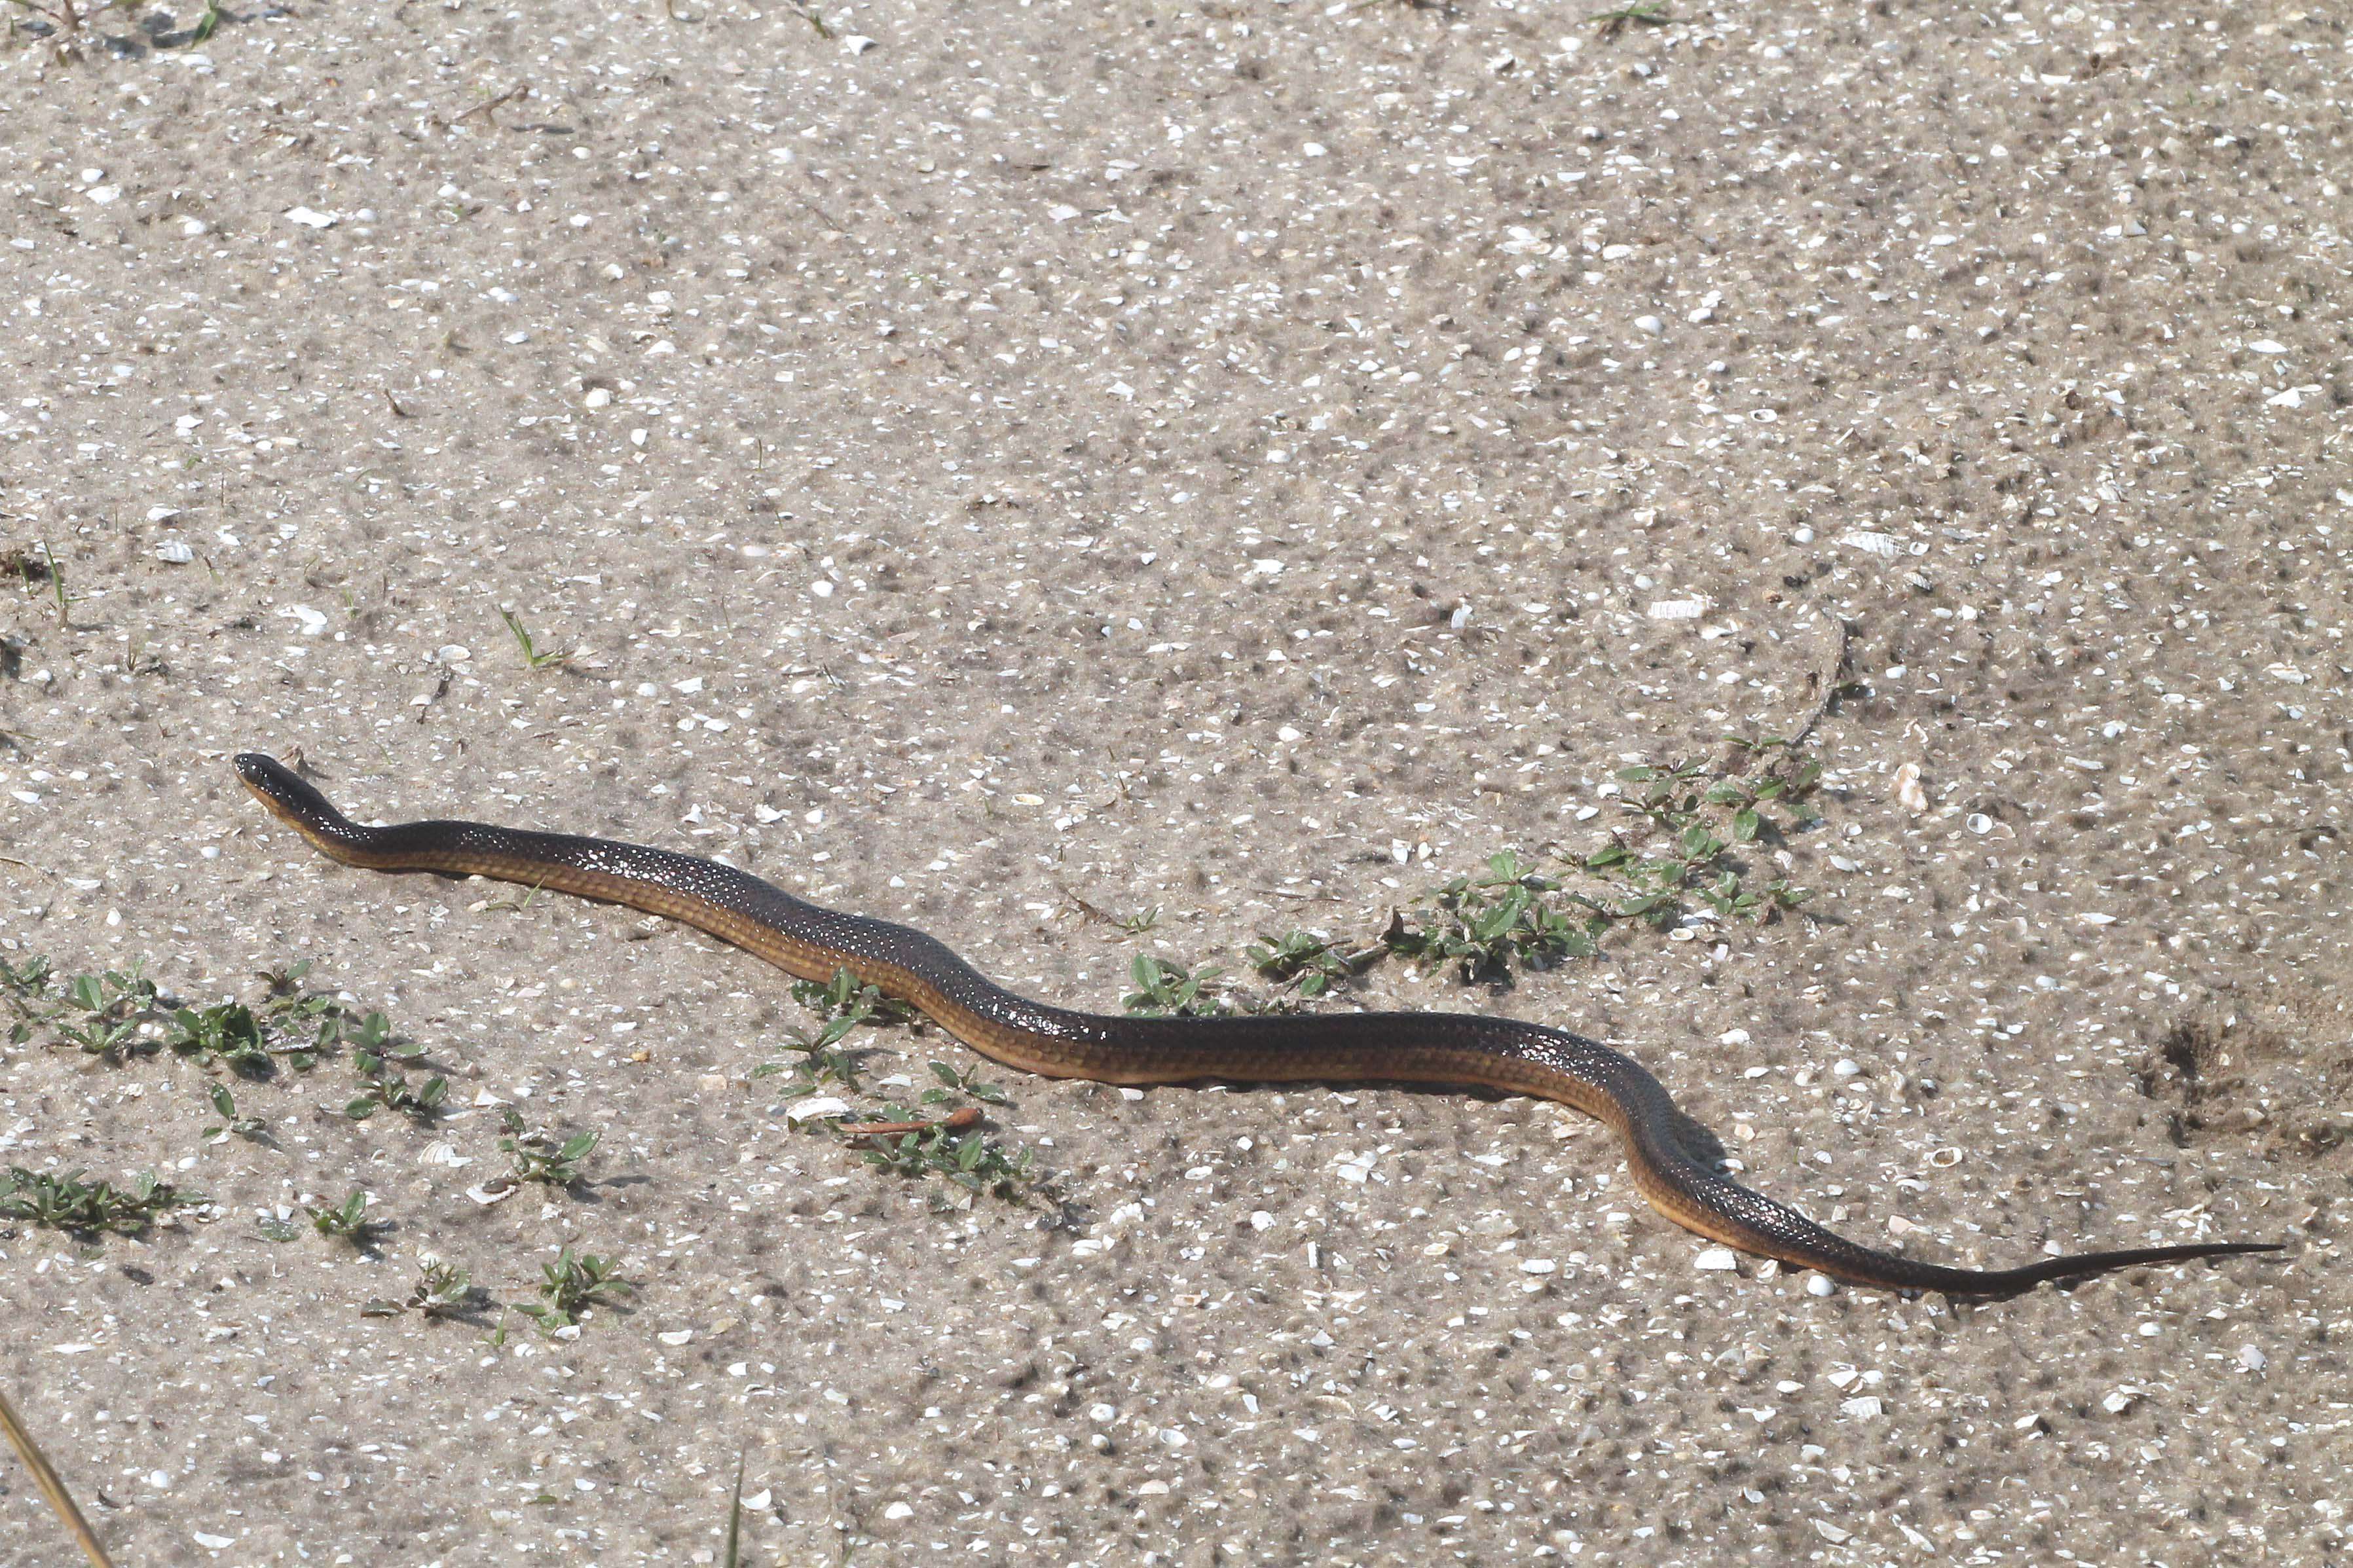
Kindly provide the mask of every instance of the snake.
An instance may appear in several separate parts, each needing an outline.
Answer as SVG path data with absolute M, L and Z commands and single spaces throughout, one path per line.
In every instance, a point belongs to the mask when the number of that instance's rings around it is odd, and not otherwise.
M 1686 1123 L 1667 1089 L 1640 1062 L 1603 1043 L 1556 1027 L 1483 1015 L 1430 1011 L 1176 1016 L 1101 1015 L 1050 1005 L 994 984 L 937 939 L 904 925 L 815 906 L 731 864 L 622 841 L 438 819 L 368 827 L 351 821 L 304 777 L 266 754 L 236 755 L 237 775 L 271 814 L 330 859 L 370 870 L 488 878 L 628 907 L 697 928 L 802 980 L 829 981 L 839 970 L 919 1010 L 981 1056 L 1027 1073 L 1126 1086 L 1228 1083 L 1393 1083 L 1429 1088 L 1480 1089 L 1557 1100 L 1596 1118 L 1619 1134 L 1633 1184 L 1651 1205 L 1679 1226 L 1733 1248 L 1862 1287 L 1969 1296 L 2006 1296 L 2052 1281 L 2227 1255 L 2283 1250 L 2278 1243 L 2209 1242 L 2055 1256 L 2009 1268 L 1952 1268 L 1862 1246 L 1734 1181 L 1693 1152 Z

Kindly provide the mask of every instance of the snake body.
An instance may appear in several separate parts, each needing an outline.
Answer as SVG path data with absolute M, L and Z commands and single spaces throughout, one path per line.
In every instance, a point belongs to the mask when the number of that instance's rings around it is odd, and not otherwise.
M 1617 1131 L 1636 1186 L 1654 1207 L 1687 1229 L 1732 1247 L 1862 1286 L 1979 1295 L 2008 1294 L 2049 1280 L 2234 1253 L 2279 1250 L 2270 1244 L 2206 1243 L 2053 1257 L 2013 1268 L 1983 1270 L 1940 1266 L 1861 1246 L 1717 1173 L 1685 1147 L 1672 1098 L 1651 1073 L 1627 1055 L 1574 1033 L 1518 1021 L 1455 1013 L 1401 1012 L 1204 1018 L 1104 1016 L 1045 1005 L 992 983 L 934 938 L 902 925 L 817 907 L 740 869 L 711 860 L 617 841 L 438 819 L 373 827 L 353 824 L 309 783 L 269 756 L 248 752 L 234 759 L 240 780 L 277 816 L 328 858 L 370 870 L 475 875 L 621 904 L 692 925 L 804 979 L 826 981 L 839 968 L 921 1010 L 982 1056 L 1028 1072 L 1123 1085 L 1324 1081 L 1478 1086 L 1564 1101 Z

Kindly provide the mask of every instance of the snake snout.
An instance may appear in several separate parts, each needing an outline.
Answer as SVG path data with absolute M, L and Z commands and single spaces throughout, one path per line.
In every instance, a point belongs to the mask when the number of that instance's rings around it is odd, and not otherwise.
M 344 822 L 339 812 L 311 784 L 277 759 L 260 752 L 246 752 L 236 754 L 232 762 L 241 782 L 274 814 L 296 826 L 312 829 L 331 828 Z

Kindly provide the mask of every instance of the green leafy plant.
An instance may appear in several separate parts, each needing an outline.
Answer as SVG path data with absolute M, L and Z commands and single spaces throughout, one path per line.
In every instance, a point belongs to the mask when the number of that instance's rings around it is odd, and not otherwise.
M 380 1298 L 370 1300 L 361 1310 L 364 1316 L 393 1316 L 404 1310 L 415 1310 L 427 1319 L 458 1316 L 473 1307 L 480 1293 L 473 1287 L 469 1271 L 443 1260 L 428 1259 L 421 1262 L 419 1279 L 405 1301 Z
M 397 1046 L 392 1039 L 389 1023 L 381 1013 L 355 1014 L 332 995 L 302 992 L 300 983 L 310 965 L 303 962 L 266 974 L 269 991 L 257 1007 L 233 1000 L 200 1007 L 180 1005 L 164 998 L 140 960 L 122 969 L 75 975 L 53 991 L 55 977 L 46 959 L 30 958 L 18 964 L 0 963 L 0 997 L 16 1016 L 9 1038 L 23 1043 L 46 1026 L 54 1042 L 112 1059 L 166 1047 L 206 1066 L 221 1065 L 247 1078 L 267 1078 L 280 1058 L 299 1069 L 312 1067 L 320 1054 L 346 1042 L 384 1056 L 415 1055 L 419 1047 Z
M 232 1135 L 253 1142 L 266 1142 L 268 1138 L 267 1121 L 262 1118 L 240 1116 L 233 1096 L 227 1086 L 216 1082 L 209 1086 L 208 1097 L 214 1108 L 223 1120 L 221 1124 L 206 1127 L 199 1136 L 207 1141 L 223 1141 Z
M 1033 1151 L 1023 1149 L 1009 1152 L 979 1131 L 959 1131 L 942 1121 L 923 1129 L 875 1138 L 876 1146 L 864 1150 L 863 1158 L 870 1164 L 904 1177 L 915 1178 L 937 1174 L 973 1194 L 1018 1201 L 1032 1183 Z M 893 1120 L 914 1120 L 894 1106 L 888 1112 Z
M 923 1105 L 936 1105 L 952 1101 L 959 1096 L 993 1106 L 1009 1105 L 1008 1097 L 998 1087 L 976 1080 L 973 1076 L 974 1069 L 960 1070 L 944 1062 L 933 1060 L 927 1064 L 937 1082 L 937 1087 L 927 1089 L 919 1099 Z
M 209 1201 L 199 1195 L 183 1193 L 173 1184 L 143 1173 L 127 1192 L 106 1182 L 86 1183 L 79 1172 L 64 1177 L 12 1166 L 0 1181 L 0 1218 L 24 1219 L 38 1226 L 82 1236 L 108 1233 L 133 1235 L 144 1233 L 157 1218 L 174 1209 Z
M 1597 24 L 1606 37 L 1630 24 L 1655 26 L 1664 26 L 1674 19 L 1659 0 L 1637 0 L 1637 2 L 1593 14 L 1588 19 Z
M 581 1166 L 598 1143 L 600 1134 L 593 1131 L 575 1133 L 559 1141 L 553 1133 L 543 1130 L 526 1131 L 523 1119 L 511 1109 L 502 1111 L 502 1122 L 509 1135 L 500 1139 L 498 1147 L 511 1156 L 514 1179 L 568 1188 L 585 1180 Z
M 1296 929 L 1279 937 L 1264 937 L 1245 949 L 1245 956 L 1258 974 L 1277 984 L 1290 985 L 1301 998 L 1320 996 L 1333 984 L 1352 978 L 1386 949 L 1380 944 L 1349 954 L 1323 936 Z
M 361 1079 L 359 1090 L 343 1107 L 343 1113 L 353 1121 L 364 1120 L 379 1110 L 396 1111 L 419 1122 L 432 1121 L 441 1114 L 448 1098 L 448 1083 L 444 1076 L 432 1075 L 420 1085 L 414 1084 L 382 1054 L 365 1049 L 354 1054 L 353 1065 Z
M 843 1032 L 860 1024 L 890 1025 L 913 1021 L 921 1015 L 911 1004 L 886 995 L 878 987 L 860 982 L 847 967 L 838 967 L 827 982 L 796 981 L 789 989 L 794 999 L 817 1011 L 821 1019 L 844 1026 Z
M 174 1049 L 206 1064 L 216 1061 L 232 1070 L 255 1078 L 268 1074 L 274 1065 L 262 1023 L 248 1005 L 235 1002 L 201 1008 L 177 1007 L 167 1017 L 165 1040 Z
M 1545 900 L 1560 884 L 1525 865 L 1514 850 L 1504 850 L 1489 858 L 1485 873 L 1456 878 L 1442 885 L 1430 900 L 1433 913 L 1409 927 L 1398 910 L 1383 940 L 1389 951 L 1416 963 L 1454 963 L 1465 983 L 1485 977 L 1508 978 L 1515 965 L 1553 962 L 1565 957 L 1588 956 L 1598 951 L 1596 938 L 1605 922 L 1591 915 L 1578 921 Z
M 156 1003 L 156 986 L 143 974 L 142 963 L 134 962 L 127 970 L 77 975 L 66 986 L 65 1005 L 48 1016 L 58 1038 L 91 1055 L 112 1057 L 136 1043 Z
M 1224 972 L 1214 965 L 1189 972 L 1185 967 L 1140 952 L 1131 962 L 1130 975 L 1137 990 L 1123 998 L 1124 1011 L 1137 1016 L 1220 1016 L 1229 1010 L 1214 995 L 1203 996 L 1203 987 Z
M 512 612 L 502 608 L 500 613 L 507 627 L 516 641 L 528 668 L 534 670 L 563 667 L 575 657 L 575 650 L 544 650 L 538 648 L 523 622 Z
M 37 1025 L 46 1020 L 49 1014 L 46 1005 L 51 974 L 50 962 L 45 957 L 35 955 L 16 963 L 0 958 L 0 1001 L 5 1001 L 14 1016 L 8 1038 L 11 1044 L 23 1044 L 30 1038 Z
M 384 1227 L 384 1222 L 368 1218 L 369 1201 L 364 1191 L 354 1188 L 341 1204 L 323 1206 L 303 1205 L 314 1230 L 322 1236 L 344 1240 L 364 1248 Z
M 303 990 L 302 984 L 312 964 L 306 960 L 263 973 L 268 991 L 259 1017 L 269 1050 L 298 1069 L 306 1070 L 338 1046 L 348 1046 L 358 1051 L 403 1059 L 423 1055 L 422 1047 L 397 1041 L 387 1016 L 376 1011 L 355 1012 L 332 994 Z
M 859 1086 L 858 1068 L 851 1055 L 836 1047 L 860 1026 L 883 1026 L 916 1021 L 921 1015 L 912 1005 L 883 994 L 877 987 L 859 982 L 849 969 L 837 968 L 828 982 L 795 982 L 790 990 L 795 999 L 817 1011 L 824 1025 L 814 1037 L 797 1029 L 791 1031 L 786 1049 L 797 1054 L 799 1059 L 765 1063 L 754 1069 L 754 1078 L 786 1072 L 794 1074 L 785 1091 L 799 1098 L 830 1086 L 855 1092 Z
M 1809 826 L 1815 820 L 1806 804 L 1822 774 L 1820 763 L 1802 758 L 1795 742 L 1725 736 L 1734 752 L 1765 766 L 1746 775 L 1712 773 L 1703 764 L 1639 765 L 1620 770 L 1624 807 L 1643 818 L 1651 830 L 1639 847 L 1613 835 L 1609 843 L 1571 863 L 1613 885 L 1605 896 L 1578 898 L 1604 920 L 1639 921 L 1660 930 L 1672 929 L 1684 919 L 1686 895 L 1694 895 L 1721 918 L 1770 919 L 1804 902 L 1810 895 L 1781 878 L 1750 888 L 1732 858 L 1736 851 L 1785 829 L 1771 813 L 1785 812 L 1789 826 Z
M 449 1263 L 435 1260 L 421 1265 L 420 1278 L 406 1304 L 427 1317 L 453 1314 L 464 1310 L 479 1293 L 474 1289 L 469 1272 Z
M 578 1323 L 585 1310 L 592 1304 L 612 1303 L 633 1289 L 632 1284 L 619 1274 L 617 1262 L 591 1254 L 575 1255 L 566 1244 L 554 1262 L 543 1266 L 539 1303 L 513 1302 L 515 1310 L 534 1320 L 544 1334 Z

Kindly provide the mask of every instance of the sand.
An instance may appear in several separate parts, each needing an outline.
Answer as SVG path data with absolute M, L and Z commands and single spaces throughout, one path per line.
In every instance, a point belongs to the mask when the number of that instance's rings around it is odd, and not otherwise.
M 233 1089 L 269 1140 L 206 1139 L 215 1073 L 167 1052 L 102 1062 L 37 1037 L 0 1052 L 0 1159 L 36 1171 L 160 1174 L 213 1200 L 132 1238 L 0 1225 L 5 1382 L 122 1563 L 712 1563 L 741 1456 L 750 1563 L 2323 1563 L 2345 1550 L 2353 1292 L 2339 1254 L 2353 1114 L 2343 837 L 2348 769 L 2345 27 L 2317 8 L 1716 6 L 1609 30 L 1573 5 L 861 5 L 525 6 L 411 3 L 234 7 L 198 42 L 192 9 L 93 17 L 69 59 L 23 15 L 0 60 L 7 205 L 0 449 L 0 959 L 147 971 L 190 1004 L 256 997 L 273 966 L 388 1015 L 451 1084 L 448 1115 L 349 1120 L 350 1054 Z M 1820 820 L 1735 857 L 1813 895 L 1795 915 L 1611 931 L 1601 953 L 1492 986 L 1381 963 L 1330 1005 L 1492 1010 L 1605 1037 L 1648 1061 L 1760 1187 L 1870 1243 L 1960 1263 L 2211 1237 L 2286 1241 L 2281 1257 L 2142 1270 L 1985 1304 L 1852 1289 L 1712 1252 L 1640 1203 L 1603 1129 L 1552 1105 L 1378 1089 L 1133 1092 L 1004 1072 L 991 1135 L 1035 1152 L 1055 1201 L 958 1206 L 787 1122 L 783 1079 L 751 1076 L 812 1018 L 772 970 L 686 930 L 546 894 L 348 871 L 309 853 L 237 787 L 232 752 L 296 755 L 361 820 L 460 816 L 718 853 L 812 899 L 915 923 L 1036 995 L 1116 1010 L 1138 951 L 1250 982 L 1244 947 L 1298 926 L 1357 939 L 1497 851 L 1585 853 L 1635 826 L 1614 774 L 1631 761 L 1720 763 L 1725 733 L 1788 737 L 1819 711 Z M 517 1302 L 565 1245 L 617 1259 L 635 1293 L 555 1340 L 492 1304 L 465 1321 L 361 1315 L 438 1256 Z M 584 1188 L 485 1203 L 505 1110 L 603 1135 Z M 14 1461 L 0 1466 L 0 1562 L 50 1568 L 79 1560 Z M 860 1032 L 884 1099 L 976 1060 L 942 1036 Z M 385 1224 L 371 1255 L 312 1232 L 303 1211 L 362 1189 Z M 572 662 L 529 668 L 501 611 Z

